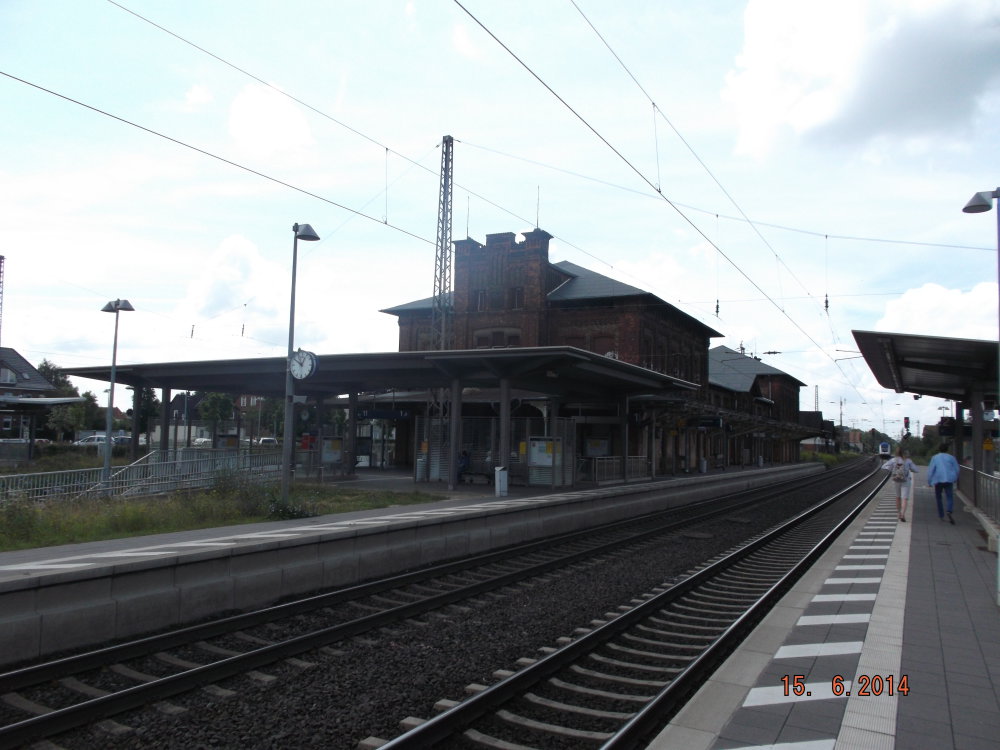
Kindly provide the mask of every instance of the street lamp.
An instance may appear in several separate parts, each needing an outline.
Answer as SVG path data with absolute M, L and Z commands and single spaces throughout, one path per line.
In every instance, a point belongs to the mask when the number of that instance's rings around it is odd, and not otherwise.
M 995 191 L 989 191 L 977 192 L 967 203 L 962 210 L 967 213 L 980 213 L 990 211 L 993 206 L 993 199 L 1000 199 L 1000 186 Z M 997 276 L 998 282 L 998 305 L 1000 305 L 1000 209 L 997 213 L 998 240 Z M 998 381 L 1000 381 L 1000 348 L 998 348 Z M 998 387 L 997 402 L 997 408 L 1000 408 L 1000 387 Z M 998 306 L 998 322 L 1000 322 L 1000 306 Z
M 109 486 L 111 471 L 111 461 L 113 442 L 112 432 L 113 426 L 114 391 L 116 376 L 116 367 L 118 332 L 119 312 L 135 311 L 129 300 L 117 299 L 109 302 L 102 308 L 102 312 L 114 313 L 115 317 L 114 337 L 112 363 L 110 375 L 110 383 L 106 418 L 104 462 L 103 466 L 102 479 L 105 486 Z
M 287 504 L 290 485 L 293 448 L 294 416 L 293 406 L 294 396 L 294 381 L 290 367 L 293 354 L 294 338 L 295 303 L 297 259 L 297 242 L 301 239 L 305 241 L 316 241 L 320 239 L 309 224 L 296 224 L 292 227 L 294 234 L 292 263 L 288 342 L 285 377 L 284 429 L 282 448 L 281 487 L 281 501 Z

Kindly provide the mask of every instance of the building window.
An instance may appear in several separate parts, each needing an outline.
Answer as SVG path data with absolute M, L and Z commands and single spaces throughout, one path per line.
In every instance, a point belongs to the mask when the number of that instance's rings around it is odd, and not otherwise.
M 487 294 L 485 289 L 479 289 L 474 291 L 475 299 L 475 311 L 487 311 Z
M 520 309 L 524 307 L 524 291 L 523 287 L 513 287 L 509 289 L 509 302 L 508 307 L 511 309 Z
M 0 383 L 9 384 L 13 384 L 17 382 L 17 376 L 13 371 L 5 367 L 0 367 Z
M 503 329 L 482 329 L 473 331 L 473 339 L 475 348 L 491 348 L 518 346 L 522 346 L 522 333 L 520 329 L 514 328 L 505 328 Z

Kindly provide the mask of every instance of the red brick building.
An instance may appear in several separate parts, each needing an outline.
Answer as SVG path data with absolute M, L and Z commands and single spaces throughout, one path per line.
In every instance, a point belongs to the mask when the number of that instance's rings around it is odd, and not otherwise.
M 708 382 L 708 350 L 710 339 L 722 335 L 652 294 L 566 261 L 554 263 L 549 262 L 549 233 L 536 229 L 524 233 L 520 242 L 512 232 L 487 235 L 485 246 L 471 238 L 455 242 L 453 307 L 448 348 L 463 349 L 568 345 L 608 356 L 705 386 Z M 383 310 L 399 318 L 399 351 L 420 351 L 430 348 L 431 298 Z

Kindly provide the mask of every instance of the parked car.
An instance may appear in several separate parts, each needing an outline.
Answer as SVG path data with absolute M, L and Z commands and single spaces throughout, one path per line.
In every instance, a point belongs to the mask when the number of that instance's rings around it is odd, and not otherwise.
M 262 437 L 257 440 L 257 446 L 262 447 L 276 448 L 279 444 L 276 438 L 272 437 Z
M 212 447 L 212 438 L 202 437 L 200 438 L 196 438 L 192 441 L 192 445 L 198 447 Z
M 73 445 L 78 446 L 92 446 L 102 444 L 106 442 L 106 437 L 103 435 L 98 435 L 91 435 L 74 442 Z

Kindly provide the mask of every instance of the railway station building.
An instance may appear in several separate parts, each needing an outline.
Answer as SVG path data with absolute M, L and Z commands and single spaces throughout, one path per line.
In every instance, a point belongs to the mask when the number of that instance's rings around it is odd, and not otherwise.
M 647 291 L 623 283 L 570 262 L 549 262 L 549 233 L 535 228 L 518 240 L 514 232 L 487 235 L 485 244 L 469 238 L 454 243 L 454 277 L 447 349 L 473 351 L 561 346 L 581 350 L 667 376 L 678 386 L 668 391 L 634 393 L 624 402 L 599 394 L 582 402 L 520 394 L 515 441 L 510 445 L 509 464 L 514 475 L 529 480 L 531 435 L 546 435 L 560 440 L 562 454 L 574 458 L 574 481 L 599 481 L 774 462 L 797 461 L 799 441 L 814 432 L 798 420 L 799 381 L 757 359 L 724 347 L 710 348 L 711 340 L 723 335 Z M 496 393 L 465 394 L 461 448 L 469 453 L 473 473 L 486 473 L 494 463 Z M 431 349 L 432 297 L 382 310 L 399 318 L 399 351 L 425 351 Z M 427 475 L 434 478 L 434 439 L 420 441 L 429 454 L 416 457 L 431 467 Z
M 414 300 L 382 311 L 399 319 L 399 344 L 396 353 L 318 355 L 315 372 L 294 384 L 295 401 L 306 399 L 305 409 L 319 405 L 345 407 L 346 428 L 310 423 L 310 462 L 351 472 L 362 457 L 370 464 L 412 469 L 415 481 L 457 482 L 461 462 L 464 481 L 491 481 L 498 466 L 506 471 L 510 482 L 553 487 L 636 480 L 669 474 L 797 460 L 799 441 L 816 433 L 813 427 L 798 423 L 798 389 L 804 384 L 748 355 L 710 343 L 723 335 L 651 293 L 569 262 L 549 262 L 549 233 L 537 228 L 518 237 L 512 232 L 487 235 L 485 244 L 469 238 L 454 243 L 454 285 L 449 297 L 446 346 L 431 349 L 432 298 Z M 138 388 L 161 388 L 162 424 L 169 425 L 172 389 L 285 397 L 286 358 L 118 365 L 117 381 Z M 107 366 L 67 369 L 68 374 L 108 380 Z M 383 440 L 377 456 L 363 430 L 377 420 Z M 169 430 L 160 430 L 160 449 L 169 451 Z

